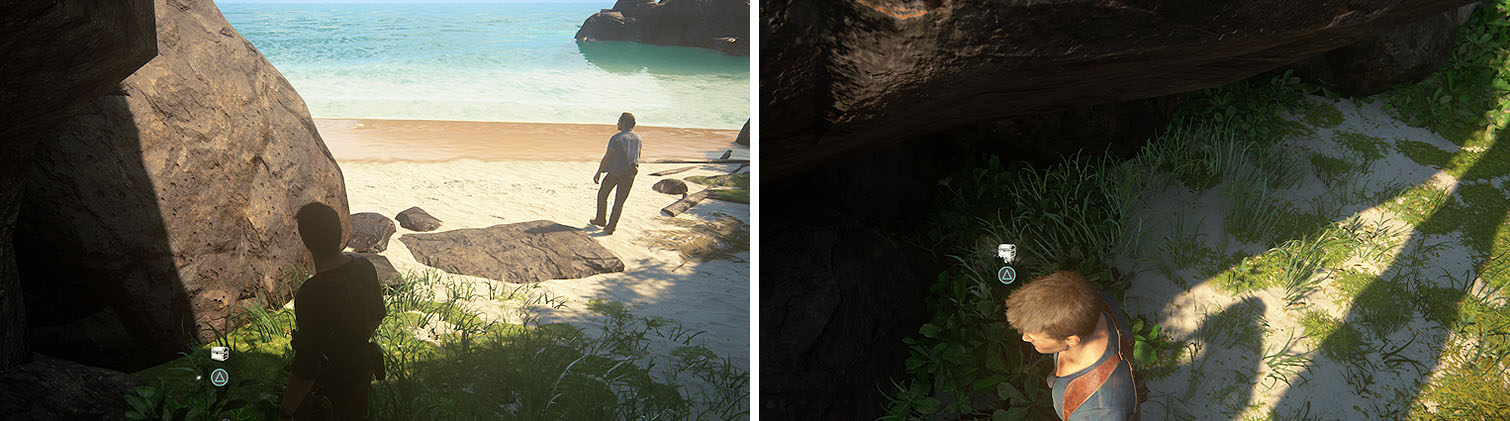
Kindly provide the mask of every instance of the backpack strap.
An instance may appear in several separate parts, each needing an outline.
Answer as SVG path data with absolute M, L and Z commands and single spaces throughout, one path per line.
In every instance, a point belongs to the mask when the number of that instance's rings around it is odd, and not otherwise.
M 1115 370 L 1118 364 L 1124 361 L 1128 361 L 1129 374 L 1137 385 L 1136 375 L 1125 353 L 1133 346 L 1132 339 L 1121 333 L 1116 317 L 1104 300 L 1098 299 L 1099 308 L 1103 314 L 1111 320 L 1111 332 L 1115 332 L 1118 343 L 1118 352 L 1108 358 L 1089 372 L 1074 379 L 1067 385 L 1063 401 L 1063 418 L 1067 420 L 1090 396 L 1100 389 Z M 1133 414 L 1134 417 L 1139 409 L 1135 399 Z

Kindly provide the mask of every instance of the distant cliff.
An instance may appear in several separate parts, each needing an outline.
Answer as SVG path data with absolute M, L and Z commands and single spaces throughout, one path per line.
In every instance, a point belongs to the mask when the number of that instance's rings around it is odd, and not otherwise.
M 653 0 L 619 0 L 612 9 L 605 9 L 587 19 L 574 37 L 579 41 L 619 40 L 652 44 L 685 46 L 716 49 L 732 55 L 749 56 L 749 33 L 750 3 L 746 0 L 664 0 L 658 3 Z

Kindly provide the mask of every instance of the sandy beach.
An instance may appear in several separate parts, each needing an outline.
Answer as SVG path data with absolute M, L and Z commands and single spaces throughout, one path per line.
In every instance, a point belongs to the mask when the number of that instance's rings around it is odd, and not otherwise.
M 591 179 L 609 136 L 616 132 L 611 125 L 586 125 L 384 120 L 317 120 L 322 137 L 343 170 L 351 213 L 376 212 L 390 217 L 414 205 L 445 222 L 437 232 L 545 219 L 581 229 L 622 260 L 627 268 L 621 273 L 602 274 L 580 279 L 551 280 L 538 283 L 551 295 L 567 299 L 567 308 L 545 312 L 543 322 L 568 322 L 590 333 L 597 333 L 596 315 L 586 308 L 590 299 L 606 299 L 637 306 L 634 315 L 664 318 L 691 330 L 707 332 L 696 339 L 718 354 L 732 358 L 741 369 L 749 370 L 749 336 L 750 264 L 748 251 L 738 253 L 731 259 L 686 263 L 676 251 L 653 247 L 648 241 L 663 232 L 686 229 L 658 211 L 681 197 L 653 191 L 651 187 L 659 179 L 727 174 L 735 165 L 708 165 L 665 177 L 649 176 L 653 172 L 689 166 L 685 164 L 642 164 L 615 234 L 607 237 L 587 223 L 594 215 L 597 188 Z M 637 127 L 644 144 L 644 160 L 715 158 L 731 148 L 736 158 L 749 157 L 749 148 L 731 143 L 738 131 Z M 724 213 L 749 224 L 750 205 L 709 199 L 675 218 L 685 221 L 712 221 Z M 399 226 L 383 254 L 400 272 L 431 269 L 417 261 L 399 238 L 413 232 Z M 492 320 L 511 321 L 518 302 L 477 300 L 468 306 Z M 450 279 L 509 290 L 516 285 L 475 277 L 445 274 Z M 668 356 L 669 344 L 651 344 L 652 352 Z M 687 183 L 694 192 L 702 187 Z
M 338 162 L 361 161 L 406 161 L 433 162 L 459 159 L 545 161 L 596 161 L 600 159 L 609 136 L 617 132 L 614 124 L 583 124 L 367 119 L 316 119 L 316 127 Z M 731 144 L 739 130 L 698 129 L 640 126 L 634 129 L 644 140 L 641 160 L 718 158 L 725 150 L 734 149 L 736 158 L 749 159 L 749 148 Z

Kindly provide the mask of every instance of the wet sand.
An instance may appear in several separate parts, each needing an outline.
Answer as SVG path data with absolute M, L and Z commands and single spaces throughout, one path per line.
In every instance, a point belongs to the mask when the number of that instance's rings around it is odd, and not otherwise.
M 460 159 L 538 161 L 596 161 L 601 159 L 608 140 L 617 130 L 614 125 L 414 120 L 356 119 L 317 119 L 315 123 L 324 141 L 338 161 L 372 161 L 383 162 L 406 161 L 433 162 Z M 749 148 L 732 143 L 739 130 L 696 129 L 641 126 L 634 130 L 643 139 L 642 160 L 673 159 L 717 159 L 725 150 L 734 149 L 734 158 L 749 159 Z

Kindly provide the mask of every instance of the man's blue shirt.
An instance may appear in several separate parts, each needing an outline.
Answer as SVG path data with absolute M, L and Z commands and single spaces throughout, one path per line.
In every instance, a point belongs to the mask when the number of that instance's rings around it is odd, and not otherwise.
M 1071 421 L 1112 419 L 1121 420 L 1128 419 L 1137 404 L 1136 391 L 1127 360 L 1119 363 L 1103 385 L 1083 402 L 1071 416 Z M 1047 379 L 1052 385 L 1052 398 L 1056 413 L 1063 417 L 1065 393 L 1070 382 L 1075 379 L 1090 372 L 1108 359 L 1116 355 L 1120 346 L 1116 332 L 1109 331 L 1107 343 L 1102 356 L 1086 368 L 1062 377 L 1051 375 Z M 1126 319 L 1121 313 L 1119 303 L 1108 294 L 1099 293 L 1100 298 L 1105 301 L 1114 312 L 1120 334 L 1130 336 L 1129 325 Z M 1110 329 L 1112 320 L 1106 320 Z M 1107 316 L 1101 313 L 1104 320 Z
M 633 131 L 626 130 L 618 133 L 611 137 L 604 157 L 600 165 L 599 171 L 605 171 L 614 176 L 631 176 L 636 174 L 641 151 L 641 140 Z

